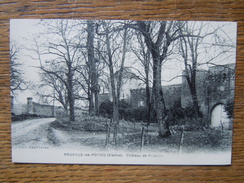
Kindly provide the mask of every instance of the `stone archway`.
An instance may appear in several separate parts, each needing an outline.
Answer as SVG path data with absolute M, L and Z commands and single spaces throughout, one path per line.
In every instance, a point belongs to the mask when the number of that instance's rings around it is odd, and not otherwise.
M 230 119 L 228 117 L 227 113 L 224 109 L 224 104 L 218 104 L 214 106 L 211 113 L 211 122 L 210 126 L 213 127 L 218 127 L 227 128 L 228 130 L 230 123 Z

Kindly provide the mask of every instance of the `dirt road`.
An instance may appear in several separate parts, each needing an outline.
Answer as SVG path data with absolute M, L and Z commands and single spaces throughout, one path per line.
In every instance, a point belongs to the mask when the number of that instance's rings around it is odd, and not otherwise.
M 39 119 L 35 119 L 27 120 L 19 122 L 13 122 L 11 127 L 12 129 L 12 146 L 15 147 L 38 146 L 44 146 L 48 145 L 48 140 L 47 135 L 48 137 L 48 132 L 49 124 L 55 120 L 55 118 L 41 118 Z
M 61 147 L 67 148 L 76 149 L 74 148 L 82 149 L 90 147 L 102 147 L 104 146 L 106 134 L 102 132 L 102 133 L 91 132 L 79 131 L 64 131 L 55 129 L 50 127 L 50 123 L 56 119 L 54 118 L 41 118 L 39 119 L 35 119 L 18 122 L 12 122 L 12 144 L 13 148 L 63 148 Z

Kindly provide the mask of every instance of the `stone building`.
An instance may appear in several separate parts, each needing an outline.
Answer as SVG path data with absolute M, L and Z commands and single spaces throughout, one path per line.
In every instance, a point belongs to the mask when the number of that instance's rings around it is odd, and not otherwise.
M 111 98 L 109 93 L 101 93 L 99 94 L 98 95 L 98 106 L 102 105 L 100 104 L 106 101 L 111 101 L 110 98 Z
M 177 84 L 175 85 L 170 85 L 162 86 L 162 89 L 164 93 L 164 100 L 166 108 L 168 108 L 170 107 L 177 102 L 180 102 L 181 98 L 181 84 Z M 134 108 L 146 106 L 146 89 L 144 88 L 140 88 L 136 89 L 132 89 L 130 90 L 131 94 L 130 96 L 131 106 Z
M 196 89 L 198 100 L 198 102 L 201 112 L 205 113 L 207 112 L 206 110 L 207 100 L 206 100 L 208 93 L 207 94 L 208 88 L 207 84 L 208 80 L 208 71 L 206 70 L 198 70 L 196 73 Z M 185 108 L 192 105 L 192 98 L 191 94 L 186 78 L 184 77 L 185 73 L 185 71 L 183 71 L 183 74 L 181 88 L 182 88 L 181 93 L 181 107 L 184 108 Z
M 234 102 L 235 77 L 235 64 L 229 64 L 227 65 L 210 67 L 208 77 L 208 95 L 206 99 L 208 103 L 206 106 L 208 109 L 207 113 L 209 118 L 209 121 L 211 121 L 210 126 L 215 127 L 221 126 L 223 128 L 230 128 L 232 127 L 233 119 L 229 119 L 227 114 L 224 108 L 225 105 L 230 102 Z
M 199 106 L 201 111 L 203 115 L 203 120 L 205 121 L 205 125 L 213 127 L 231 128 L 233 119 L 229 119 L 224 107 L 228 102 L 234 102 L 235 71 L 235 64 L 220 65 L 217 65 L 209 68 L 209 70 L 198 70 L 196 78 L 196 87 Z M 180 102 L 182 109 L 192 105 L 192 100 L 190 90 L 185 77 L 182 78 L 182 83 L 178 85 L 174 85 L 162 86 L 166 108 L 168 108 L 176 102 Z M 131 97 L 130 99 L 132 107 L 146 106 L 146 92 L 145 88 L 141 88 L 137 89 L 130 89 Z M 182 75 L 184 76 L 184 70 Z
M 144 88 L 140 88 L 136 89 L 131 89 L 130 91 L 131 93 L 130 97 L 130 101 L 131 105 L 133 108 L 142 107 L 146 106 L 146 89 Z

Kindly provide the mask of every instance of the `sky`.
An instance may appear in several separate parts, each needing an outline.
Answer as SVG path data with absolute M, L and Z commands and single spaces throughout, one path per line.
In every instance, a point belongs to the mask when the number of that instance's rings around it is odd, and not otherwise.
M 24 74 L 24 78 L 34 84 L 38 84 L 40 82 L 39 71 L 36 67 L 40 66 L 39 61 L 33 59 L 32 57 L 37 57 L 31 51 L 24 48 L 31 48 L 32 46 L 31 41 L 38 36 L 40 36 L 40 34 L 44 29 L 44 27 L 37 23 L 41 20 L 37 19 L 12 19 L 10 22 L 10 41 L 17 44 L 16 45 L 22 48 L 19 57 L 19 62 L 23 64 L 22 70 Z M 178 84 L 181 83 L 181 78 L 179 77 L 169 82 L 166 82 L 170 80 L 175 76 L 178 75 L 182 72 L 183 67 L 182 62 L 178 61 L 173 62 L 167 62 L 163 66 L 163 70 L 164 70 L 163 74 L 162 79 L 163 80 L 162 85 Z M 236 44 L 236 40 L 237 24 L 233 22 L 216 22 L 216 24 L 221 25 L 227 24 L 225 31 L 232 41 Z M 32 97 L 36 100 L 38 100 L 38 96 L 35 96 L 35 91 L 27 90 L 23 92 L 19 92 L 15 98 L 17 103 L 26 103 L 26 97 Z M 179 56 L 174 55 L 170 59 L 175 60 L 180 60 Z M 222 60 L 221 63 L 224 64 L 230 62 Z M 206 53 L 206 57 L 199 58 L 203 60 L 208 58 Z M 233 59 L 231 62 L 235 62 L 235 53 Z M 133 55 L 129 58 L 134 61 Z

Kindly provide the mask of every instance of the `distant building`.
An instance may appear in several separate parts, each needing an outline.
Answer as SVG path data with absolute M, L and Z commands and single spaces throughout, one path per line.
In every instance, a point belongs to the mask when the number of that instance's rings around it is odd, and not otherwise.
M 110 93 L 102 93 L 98 94 L 98 106 L 102 105 L 100 104 L 106 101 L 111 101 L 110 98 Z
M 172 85 L 162 86 L 164 98 L 164 100 L 166 108 L 167 108 L 171 107 L 174 103 L 179 102 L 180 104 L 181 96 L 181 84 L 175 84 L 177 85 Z M 144 88 L 140 88 L 136 89 L 131 89 L 130 92 L 131 92 L 130 99 L 131 105 L 133 108 L 146 106 L 146 89 Z M 152 90 L 151 88 L 150 90 Z M 173 96 L 175 97 L 172 97 Z
M 140 88 L 136 89 L 131 89 L 130 92 L 131 93 L 130 96 L 130 102 L 132 107 L 135 108 L 139 107 L 143 107 L 147 105 L 146 102 L 146 89 L 144 88 Z
M 13 100 L 13 96 L 12 98 L 12 107 L 11 111 L 13 115 L 33 115 L 45 117 L 63 117 L 65 114 L 66 113 L 63 107 L 59 106 L 50 105 L 44 104 L 40 104 L 33 101 L 32 97 L 28 97 L 27 100 L 27 104 L 14 104 Z
M 120 99 L 129 99 L 131 98 L 131 94 L 130 90 L 132 89 L 136 89 L 140 88 L 143 84 L 143 82 L 136 77 L 132 72 L 130 68 L 125 67 L 123 71 L 123 75 L 121 84 Z M 111 92 L 112 94 L 111 88 L 106 88 L 107 92 L 108 91 L 110 92 L 99 93 L 98 96 L 98 101 L 99 105 L 105 101 L 112 101 L 112 97 Z M 114 74 L 115 78 L 115 86 L 117 89 L 117 84 L 119 76 L 119 71 L 118 71 Z

